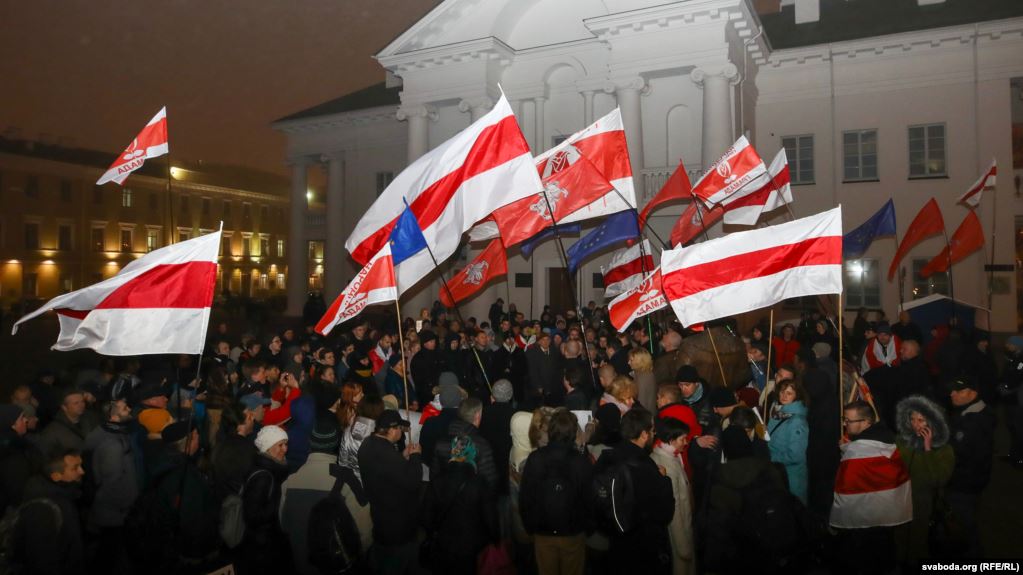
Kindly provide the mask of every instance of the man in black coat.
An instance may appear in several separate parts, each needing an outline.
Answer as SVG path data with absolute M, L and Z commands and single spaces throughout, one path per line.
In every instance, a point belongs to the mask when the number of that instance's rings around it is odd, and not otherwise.
M 487 440 L 491 447 L 499 481 L 495 491 L 498 496 L 508 495 L 509 457 L 512 446 L 510 423 L 512 417 L 516 411 L 512 403 L 513 391 L 511 383 L 504 379 L 499 379 L 494 383 L 493 392 L 494 402 L 483 407 L 482 420 L 479 429 L 480 434 Z
M 529 385 L 526 402 L 534 401 L 538 404 L 550 406 L 561 406 L 565 397 L 562 382 L 562 364 L 560 352 L 552 347 L 550 335 L 544 332 L 540 332 L 537 337 L 537 344 L 529 348 L 526 353 L 529 372 Z
M 42 455 L 36 447 L 25 438 L 27 431 L 27 420 L 19 406 L 8 404 L 0 404 L 0 508 L 5 510 L 10 506 L 18 506 L 23 500 L 23 494 L 27 481 L 42 465 Z
M 385 410 L 377 420 L 374 433 L 363 442 L 357 455 L 363 483 L 370 505 L 377 564 L 381 573 L 404 573 L 414 569 L 418 560 L 418 544 L 416 540 L 418 521 L 418 507 L 422 473 L 420 449 L 418 444 L 409 444 L 403 453 L 398 451 L 397 444 L 410 423 L 402 419 L 396 410 Z
M 412 357 L 410 367 L 412 379 L 415 385 L 416 397 L 421 407 L 425 407 L 433 398 L 433 388 L 439 384 L 439 377 L 444 368 L 444 359 L 442 355 L 437 349 L 437 336 L 431 331 L 425 330 L 420 333 L 421 349 Z
M 548 444 L 531 453 L 525 462 L 520 487 L 519 506 L 525 530 L 534 536 L 534 546 L 537 564 L 541 573 L 582 573 L 585 562 L 586 549 L 585 542 L 586 533 L 593 528 L 588 496 L 592 478 L 592 467 L 587 457 L 576 448 L 577 418 L 567 410 L 557 410 L 551 417 L 548 427 Z
M 22 506 L 15 534 L 15 562 L 24 566 L 29 573 L 83 573 L 83 544 L 80 519 L 76 500 L 81 496 L 80 484 L 84 473 L 81 454 L 73 450 L 61 450 L 50 455 L 44 469 L 45 475 L 37 475 L 30 478 L 24 489 L 24 501 L 33 503 Z
M 834 483 L 841 456 L 838 446 L 841 434 L 839 404 L 837 386 L 825 372 L 815 366 L 816 358 L 811 351 L 802 347 L 796 354 L 796 369 L 801 378 L 809 399 L 807 422 L 811 431 L 806 451 L 808 478 L 808 508 L 821 518 L 826 519 L 830 512 L 834 494 Z
M 625 533 L 610 533 L 609 563 L 608 568 L 610 573 L 670 573 L 672 562 L 669 536 L 667 528 L 673 518 L 675 503 L 671 482 L 660 470 L 650 457 L 654 436 L 653 416 L 644 409 L 636 408 L 623 414 L 620 428 L 622 441 L 612 448 L 603 452 L 598 460 L 594 469 L 595 475 L 610 466 L 625 464 L 630 468 L 635 505 L 632 524 L 636 527 Z
M 903 340 L 900 346 L 900 365 L 895 368 L 896 372 L 894 394 L 894 404 L 887 408 L 891 414 L 891 421 L 885 421 L 894 429 L 894 419 L 895 405 L 904 398 L 913 395 L 922 395 L 933 400 L 937 399 L 932 391 L 930 371 L 920 354 L 920 343 L 916 340 Z
M 523 402 L 525 395 L 525 385 L 528 369 L 525 352 L 515 344 L 514 335 L 510 330 L 501 334 L 502 342 L 499 348 L 493 353 L 492 366 L 494 376 L 499 379 L 503 378 L 508 380 L 513 387 L 515 400 L 518 404 Z
M 479 330 L 474 333 L 472 346 L 464 352 L 464 365 L 463 372 L 465 376 L 463 385 L 472 397 L 476 397 L 485 403 L 489 403 L 491 395 L 490 388 L 494 380 L 492 373 L 493 351 L 489 349 L 489 342 L 486 332 Z
M 996 420 L 993 410 L 980 399 L 978 385 L 973 378 L 964 376 L 952 380 L 950 396 L 954 411 L 950 424 L 951 432 L 951 443 L 955 456 L 955 466 L 946 490 L 947 502 L 962 522 L 966 533 L 970 533 L 970 548 L 965 552 L 965 557 L 980 557 L 982 552 L 978 535 L 977 512 L 981 495 L 990 481 L 993 457 L 994 431 Z

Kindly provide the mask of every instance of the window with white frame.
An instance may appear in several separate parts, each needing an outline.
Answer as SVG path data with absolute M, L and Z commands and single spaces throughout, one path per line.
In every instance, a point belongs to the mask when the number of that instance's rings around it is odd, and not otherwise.
M 277 257 L 285 257 L 285 245 L 283 239 L 278 239 L 276 245 Z
M 813 135 L 799 135 L 782 137 L 782 145 L 785 149 L 790 169 L 791 184 L 811 184 L 815 183 L 814 172 L 814 140 Z
M 947 175 L 946 152 L 946 127 L 944 123 L 912 126 L 908 127 L 909 177 L 914 178 L 941 177 Z
M 259 255 L 267 258 L 270 254 L 270 241 L 269 237 L 265 235 L 260 235 L 260 251 Z
M 915 299 L 924 297 L 935 294 L 941 294 L 948 295 L 949 291 L 948 286 L 948 274 L 944 272 L 933 273 L 927 278 L 920 277 L 920 272 L 927 264 L 931 258 L 914 258 L 912 261 L 912 298 Z
M 878 154 L 877 131 L 874 129 L 843 131 L 843 152 L 844 162 L 843 180 L 847 182 L 866 181 L 874 181 L 878 179 Z
M 160 229 L 147 229 L 146 236 L 146 248 L 147 252 L 152 252 L 160 247 Z
M 875 308 L 880 306 L 880 271 L 877 259 L 865 259 L 847 260 L 845 264 L 845 307 L 849 308 L 868 307 Z
M 276 288 L 281 290 L 286 289 L 286 281 L 285 274 L 279 272 L 276 276 Z
M 259 275 L 258 288 L 264 290 L 269 289 L 269 283 L 268 274 L 264 273 Z
M 122 207 L 127 208 L 132 207 L 133 197 L 133 191 L 129 188 L 122 188 Z

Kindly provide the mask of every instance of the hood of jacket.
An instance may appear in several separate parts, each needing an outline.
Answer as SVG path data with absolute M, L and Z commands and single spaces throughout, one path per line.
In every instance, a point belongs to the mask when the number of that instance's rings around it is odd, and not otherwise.
M 511 419 L 510 424 L 512 443 L 512 448 L 510 456 L 512 465 L 517 469 L 526 459 L 533 449 L 529 437 L 529 432 L 533 416 L 531 412 L 519 411 L 514 414 Z
M 901 440 L 918 450 L 923 450 L 923 439 L 914 432 L 911 423 L 911 416 L 913 412 L 918 412 L 927 420 L 933 433 L 932 448 L 939 448 L 947 444 L 950 434 L 949 427 L 941 409 L 934 401 L 922 396 L 915 395 L 904 398 L 896 405 L 896 432 Z

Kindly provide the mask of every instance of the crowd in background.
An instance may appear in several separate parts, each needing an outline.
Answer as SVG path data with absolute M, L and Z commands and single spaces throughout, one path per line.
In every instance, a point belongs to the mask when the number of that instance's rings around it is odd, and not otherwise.
M 841 339 L 833 318 L 807 311 L 800 321 L 739 332 L 733 320 L 706 327 L 718 336 L 743 339 L 746 359 L 739 380 L 711 385 L 717 365 L 693 361 L 684 340 L 706 336 L 665 321 L 641 321 L 617 334 L 594 301 L 578 311 L 545 309 L 535 321 L 498 299 L 484 318 L 455 319 L 439 303 L 397 326 L 393 317 L 349 322 L 324 338 L 308 327 L 271 333 L 239 333 L 228 322 L 213 325 L 204 356 L 100 358 L 94 367 L 58 372 L 41 369 L 37 378 L 17 386 L 0 409 L 0 563 L 24 573 L 205 573 L 231 563 L 237 573 L 496 573 L 510 566 L 522 574 L 818 572 L 883 573 L 932 555 L 981 557 L 976 512 L 991 475 L 996 405 L 1004 405 L 1012 439 L 1010 462 L 1023 467 L 1023 424 L 1018 396 L 1023 390 L 1023 337 L 1009 337 L 1002 366 L 996 364 L 984 332 L 965 333 L 954 325 L 918 326 L 904 313 L 896 323 L 871 322 L 862 310 Z

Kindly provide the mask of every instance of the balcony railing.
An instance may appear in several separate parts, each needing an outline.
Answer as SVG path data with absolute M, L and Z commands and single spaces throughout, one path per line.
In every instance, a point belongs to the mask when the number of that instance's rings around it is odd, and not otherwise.
M 675 169 L 675 167 L 658 167 L 656 168 L 646 168 L 641 171 L 643 186 L 642 197 L 637 199 L 640 206 L 644 205 L 658 193 Z M 702 166 L 687 166 L 687 173 L 692 184 L 695 184 L 702 174 Z
M 326 214 L 323 212 L 307 212 L 305 218 L 305 236 L 307 240 L 325 240 L 326 236 Z

